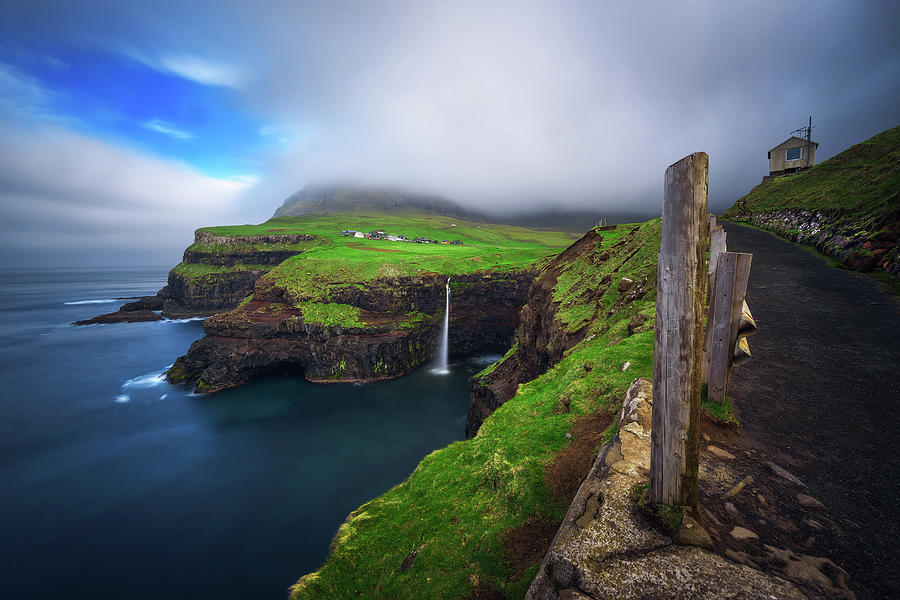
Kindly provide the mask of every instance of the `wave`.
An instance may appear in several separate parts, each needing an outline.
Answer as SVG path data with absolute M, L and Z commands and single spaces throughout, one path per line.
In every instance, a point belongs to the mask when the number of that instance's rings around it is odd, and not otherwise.
M 156 371 L 133 378 L 126 381 L 122 386 L 122 388 L 146 388 L 155 387 L 166 382 L 166 372 L 174 365 L 169 365 L 169 366 L 160 371 Z
M 130 397 L 127 395 L 121 394 L 123 395 L 117 395 L 115 398 L 115 402 L 118 403 L 126 403 L 130 401 Z
M 195 321 L 203 321 L 208 317 L 203 317 L 197 316 L 199 317 L 194 317 L 179 319 L 163 319 L 162 323 L 163 322 L 176 323 L 183 323 Z
M 101 304 L 121 302 L 123 300 L 112 298 L 107 298 L 105 299 L 97 299 L 77 301 L 64 302 L 65 305 L 76 305 L 97 304 Z

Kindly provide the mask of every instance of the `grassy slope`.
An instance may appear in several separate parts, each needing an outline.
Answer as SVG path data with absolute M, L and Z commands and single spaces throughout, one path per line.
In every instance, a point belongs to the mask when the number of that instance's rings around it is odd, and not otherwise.
M 510 271 L 526 268 L 560 251 L 569 245 L 575 236 L 565 233 L 539 231 L 509 226 L 472 223 L 449 217 L 415 214 L 326 213 L 299 217 L 284 217 L 271 220 L 263 224 L 209 228 L 205 230 L 221 235 L 247 235 L 270 233 L 272 229 L 284 229 L 283 233 L 305 233 L 319 236 L 323 241 L 306 249 L 303 254 L 287 259 L 267 274 L 268 278 L 290 292 L 297 301 L 328 301 L 327 289 L 334 284 L 341 285 L 359 284 L 377 277 L 413 276 L 434 273 L 446 275 L 465 274 L 483 270 Z M 338 232 L 343 229 L 366 231 L 383 229 L 392 234 L 402 234 L 411 239 L 418 237 L 441 240 L 460 240 L 464 245 L 456 246 L 346 238 Z
M 359 309 L 330 301 L 328 290 L 341 286 L 362 284 L 377 277 L 411 276 L 434 273 L 450 276 L 484 270 L 511 271 L 527 268 L 563 250 L 578 236 L 569 233 L 540 231 L 511 226 L 468 222 L 457 218 L 423 214 L 412 209 L 390 213 L 381 212 L 323 213 L 275 218 L 260 224 L 208 227 L 200 230 L 222 236 L 236 238 L 234 244 L 193 244 L 187 249 L 206 254 L 302 250 L 303 254 L 288 259 L 277 265 L 249 265 L 219 266 L 181 263 L 173 270 L 185 278 L 206 284 L 236 271 L 249 270 L 267 271 L 268 278 L 288 291 L 308 321 L 328 325 L 359 326 Z M 411 240 L 418 237 L 440 240 L 460 240 L 461 246 L 421 244 L 348 238 L 339 233 L 345 229 L 364 231 L 382 229 L 391 234 L 402 234 Z M 314 240 L 292 244 L 249 244 L 239 236 L 293 234 L 299 233 L 317 236 Z M 413 314 L 401 323 L 407 326 L 422 319 L 423 315 Z
M 659 243 L 660 221 L 641 225 L 632 244 L 609 248 L 631 228 L 625 226 L 604 234 L 603 249 L 610 249 L 611 258 L 599 265 L 587 262 L 574 264 L 558 280 L 555 297 L 566 306 L 562 319 L 568 324 L 589 322 L 589 334 L 547 373 L 520 387 L 518 393 L 485 421 L 475 439 L 454 443 L 427 456 L 406 481 L 356 510 L 337 533 L 331 556 L 320 570 L 301 579 L 292 591 L 292 598 L 464 598 L 473 591 L 473 580 L 502 592 L 508 598 L 521 598 L 537 571 L 537 561 L 523 574 L 515 578 L 501 548 L 504 533 L 533 518 L 559 522 L 567 507 L 550 501 L 543 473 L 551 457 L 566 444 L 565 434 L 578 416 L 604 408 L 618 409 L 629 383 L 637 376 L 652 376 L 653 323 L 648 330 L 628 337 L 626 324 L 635 311 L 653 315 L 655 303 L 655 266 Z M 615 269 L 615 281 L 626 275 L 638 281 L 648 279 L 648 294 L 607 318 L 607 311 L 621 303 L 615 284 L 597 301 L 581 292 Z M 571 399 L 571 413 L 559 414 L 554 409 L 562 395 Z M 405 557 L 419 547 L 412 569 L 400 569 Z M 619 369 L 626 360 L 632 365 L 625 373 Z
M 724 217 L 737 217 L 744 210 L 754 213 L 784 209 L 826 210 L 834 211 L 836 217 L 850 216 L 863 227 L 884 223 L 885 219 L 897 218 L 900 189 L 900 127 L 894 127 L 852 147 L 803 173 L 768 180 L 757 186 L 727 211 Z

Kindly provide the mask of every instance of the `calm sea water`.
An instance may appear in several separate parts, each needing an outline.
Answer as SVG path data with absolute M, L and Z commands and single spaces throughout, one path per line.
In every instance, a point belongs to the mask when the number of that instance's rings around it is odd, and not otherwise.
M 0 589 L 4 598 L 283 598 L 289 585 L 324 561 L 333 533 L 351 510 L 402 481 L 426 453 L 463 437 L 468 394 L 465 380 L 490 357 L 453 366 L 450 376 L 433 375 L 426 368 L 395 381 L 363 385 L 313 385 L 294 377 L 272 377 L 212 396 L 199 396 L 163 382 L 162 372 L 203 333 L 198 320 L 73 327 L 69 323 L 118 308 L 117 298 L 152 294 L 165 283 L 165 269 L 116 269 L 19 272 L 0 272 Z

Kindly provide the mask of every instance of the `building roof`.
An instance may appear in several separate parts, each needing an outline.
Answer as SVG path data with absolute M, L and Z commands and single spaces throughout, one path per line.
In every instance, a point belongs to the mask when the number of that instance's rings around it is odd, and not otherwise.
M 791 137 L 782 142 L 769 150 L 769 152 L 775 150 L 793 140 L 798 140 L 804 144 L 808 143 L 806 139 L 795 136 L 791 136 Z M 814 141 L 808 142 L 812 145 L 817 146 L 820 144 Z

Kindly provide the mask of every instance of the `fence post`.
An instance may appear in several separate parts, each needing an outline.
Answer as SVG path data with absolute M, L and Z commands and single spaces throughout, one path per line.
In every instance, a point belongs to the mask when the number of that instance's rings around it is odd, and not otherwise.
M 658 263 L 658 286 L 655 331 L 650 479 L 649 496 L 651 502 L 696 506 L 698 486 L 699 444 L 699 422 L 703 333 L 703 308 L 706 292 L 705 256 L 707 244 L 708 155 L 699 151 L 684 158 L 666 169 L 661 244 Z
M 711 298 L 711 319 L 708 327 L 711 332 L 711 341 L 709 360 L 708 398 L 720 404 L 724 403 L 730 371 L 734 361 L 735 348 L 743 312 L 744 299 L 748 285 L 752 254 L 729 252 L 723 252 L 719 259 L 715 281 L 715 289 Z

